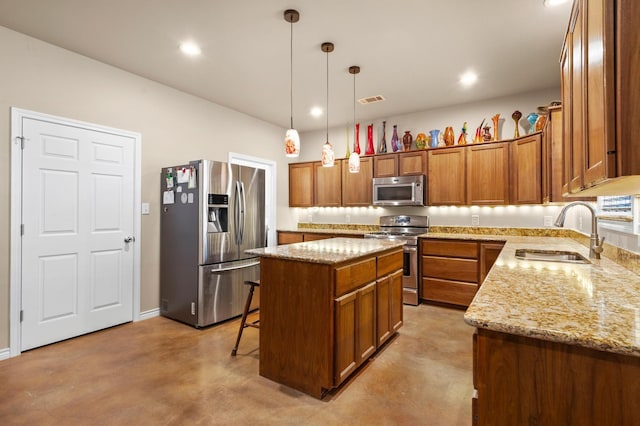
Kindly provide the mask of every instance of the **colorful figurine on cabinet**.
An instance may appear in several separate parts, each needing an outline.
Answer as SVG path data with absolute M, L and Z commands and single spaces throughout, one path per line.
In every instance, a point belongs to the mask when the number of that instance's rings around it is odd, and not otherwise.
M 481 143 L 483 142 L 482 131 L 483 126 L 486 119 L 483 119 L 480 125 L 476 129 L 475 135 L 473 141 L 473 143 Z
M 463 126 L 462 127 L 461 132 L 457 141 L 457 145 L 466 145 L 467 143 L 467 138 L 466 140 L 467 132 L 467 122 L 464 122 Z

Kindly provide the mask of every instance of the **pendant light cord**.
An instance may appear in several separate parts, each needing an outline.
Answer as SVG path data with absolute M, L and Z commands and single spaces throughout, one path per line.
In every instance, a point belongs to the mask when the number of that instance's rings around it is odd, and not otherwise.
M 326 139 L 327 143 L 329 141 L 328 136 L 329 114 L 329 51 L 327 51 L 326 54 L 326 83 L 327 91 L 326 96 L 327 100 L 326 115 Z
M 291 20 L 290 25 L 290 121 L 291 129 L 293 129 L 293 118 L 292 114 L 293 102 L 293 52 L 292 54 L 293 48 L 293 20 Z
M 354 146 L 355 148 L 356 137 L 355 133 L 356 121 L 356 74 L 354 71 L 353 76 L 353 114 L 354 122 L 353 120 L 354 126 Z

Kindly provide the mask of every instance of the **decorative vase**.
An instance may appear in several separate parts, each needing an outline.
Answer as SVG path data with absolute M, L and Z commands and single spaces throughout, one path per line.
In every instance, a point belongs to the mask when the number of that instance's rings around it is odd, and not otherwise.
M 494 141 L 498 141 L 499 140 L 498 131 L 498 127 L 500 114 L 498 113 L 492 117 L 494 132 L 493 139 Z
M 530 134 L 535 132 L 535 124 L 538 118 L 538 114 L 536 113 L 530 113 L 527 117 L 527 121 L 529 122 L 530 126 L 528 134 L 529 133 Z
M 450 146 L 454 145 L 455 139 L 453 128 L 449 126 L 445 128 L 444 136 L 443 137 L 445 145 L 446 146 Z
M 386 153 L 387 151 L 386 136 L 386 121 L 382 121 L 382 137 L 379 144 L 378 153 Z
M 393 152 L 396 152 L 402 149 L 399 141 L 399 138 L 397 132 L 397 125 L 393 125 L 393 132 L 391 141 L 391 145 Z
M 519 130 L 519 121 L 522 117 L 522 113 L 518 110 L 517 110 L 512 113 L 512 119 L 514 120 L 515 124 L 514 139 L 520 137 Z
M 402 141 L 404 147 L 404 151 L 410 151 L 412 146 L 413 138 L 410 132 L 411 131 L 405 131 Z
M 348 159 L 350 158 L 350 128 L 348 127 L 351 127 L 347 125 L 346 128 L 346 153 L 345 158 Z
M 373 142 L 373 124 L 371 124 L 367 126 L 367 142 L 366 155 L 371 155 L 375 154 L 375 150 Z
M 473 141 L 473 143 L 481 143 L 483 142 L 482 133 L 482 128 L 484 124 L 485 120 L 484 118 L 480 125 L 476 129 L 475 135 Z
M 547 115 L 545 114 L 540 114 L 536 122 L 535 123 L 535 130 L 536 132 L 541 131 L 543 130 L 547 119 Z
M 488 125 L 483 127 L 482 140 L 485 142 L 491 141 L 492 140 L 492 136 L 490 132 L 490 128 L 492 127 L 488 126 Z
M 431 137 L 430 147 L 433 148 L 434 148 L 438 147 L 439 139 L 439 135 L 440 131 L 439 129 L 436 129 L 429 131 L 429 133 Z
M 462 129 L 457 142 L 458 145 L 466 145 L 467 143 L 466 137 L 467 135 L 467 122 L 464 122 Z
M 360 124 L 356 122 L 355 127 L 354 147 L 353 153 L 354 152 L 358 154 L 358 156 L 361 152 L 360 150 L 359 137 L 359 132 Z
M 415 141 L 416 145 L 416 149 L 425 149 L 427 145 L 427 136 L 423 133 L 419 133 L 416 137 Z

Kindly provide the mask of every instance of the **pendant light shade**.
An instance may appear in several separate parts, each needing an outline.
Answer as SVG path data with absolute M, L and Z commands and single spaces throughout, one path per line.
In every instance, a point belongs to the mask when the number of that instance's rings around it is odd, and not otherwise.
M 326 42 L 321 45 L 322 51 L 326 53 L 326 66 L 327 70 L 326 77 L 326 90 L 327 88 L 326 97 L 326 141 L 324 145 L 323 145 L 321 161 L 323 167 L 334 167 L 335 155 L 331 142 L 330 144 L 328 136 L 329 116 L 329 53 L 334 50 L 334 43 Z
M 353 94 L 354 92 L 353 101 L 353 106 L 354 132 L 359 130 L 356 127 L 356 93 L 355 84 L 356 76 L 360 71 L 360 66 L 350 66 L 349 69 L 349 73 L 353 75 Z M 349 157 L 349 173 L 359 173 L 360 169 L 360 158 L 359 154 L 355 149 L 355 144 L 354 146 L 354 150 Z M 357 137 L 354 133 L 354 145 Z
M 292 9 L 284 11 L 284 20 L 290 23 L 290 129 L 287 130 L 285 136 L 285 156 L 294 158 L 299 156 L 300 150 L 300 140 L 298 132 L 294 129 L 293 122 L 293 112 L 292 114 L 293 106 L 293 23 L 298 22 L 299 20 L 299 12 Z

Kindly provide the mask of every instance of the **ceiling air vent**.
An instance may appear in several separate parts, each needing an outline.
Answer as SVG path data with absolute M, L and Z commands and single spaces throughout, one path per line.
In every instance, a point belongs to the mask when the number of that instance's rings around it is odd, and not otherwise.
M 384 101 L 386 99 L 381 95 L 377 95 L 375 96 L 363 98 L 358 100 L 359 103 L 364 104 L 369 104 L 373 103 L 380 102 Z

